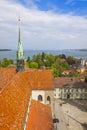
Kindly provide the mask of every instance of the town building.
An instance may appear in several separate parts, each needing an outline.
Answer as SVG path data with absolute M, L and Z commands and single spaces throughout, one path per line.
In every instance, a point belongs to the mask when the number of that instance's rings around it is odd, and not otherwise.
M 54 94 L 54 98 L 57 99 L 87 99 L 87 84 L 84 82 L 83 82 L 77 78 L 75 77 L 57 77 L 59 78 L 55 78 L 54 81 L 54 87 L 55 85 Z
M 67 76 L 73 72 L 73 70 L 64 70 L 62 73 L 63 76 Z

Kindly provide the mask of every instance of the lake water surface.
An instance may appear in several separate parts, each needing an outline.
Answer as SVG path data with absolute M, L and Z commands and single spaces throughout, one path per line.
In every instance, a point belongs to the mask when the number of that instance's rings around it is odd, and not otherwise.
M 25 50 L 24 52 L 24 56 L 26 60 L 28 56 L 32 57 L 32 56 L 37 54 L 40 53 L 44 52 L 48 54 L 55 54 L 53 55 L 65 54 L 67 56 L 73 56 L 77 58 L 87 58 L 87 51 L 73 50 Z M 14 50 L 10 51 L 0 51 L 0 60 L 4 59 L 2 58 L 7 58 L 11 59 L 16 60 L 16 51 Z

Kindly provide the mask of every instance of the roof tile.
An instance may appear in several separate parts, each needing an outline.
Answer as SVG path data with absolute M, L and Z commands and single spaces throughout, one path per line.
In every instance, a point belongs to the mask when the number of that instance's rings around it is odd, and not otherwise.
M 11 80 L 14 76 L 16 73 L 15 69 L 13 68 L 0 68 L 0 90 L 4 89 L 5 85 L 10 81 L 11 81 Z
M 38 130 L 53 130 L 53 123 L 52 118 L 51 111 L 50 107 L 40 103 L 40 102 L 34 100 L 33 99 L 31 104 L 29 116 L 27 125 L 27 129 L 25 130 L 35 130 L 33 129 Z

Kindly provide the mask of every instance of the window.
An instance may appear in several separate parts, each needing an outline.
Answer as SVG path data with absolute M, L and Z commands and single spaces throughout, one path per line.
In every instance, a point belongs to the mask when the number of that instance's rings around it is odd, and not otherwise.
M 78 88 L 76 91 L 78 92 Z
M 38 101 L 43 101 L 43 99 L 42 95 L 39 95 L 38 97 Z
M 73 93 L 73 89 L 70 89 L 70 92 Z
M 67 94 L 67 99 L 71 98 L 70 97 L 70 94 Z
M 64 89 L 64 92 L 66 92 L 66 89 Z
M 50 96 L 47 96 L 47 101 L 50 101 Z

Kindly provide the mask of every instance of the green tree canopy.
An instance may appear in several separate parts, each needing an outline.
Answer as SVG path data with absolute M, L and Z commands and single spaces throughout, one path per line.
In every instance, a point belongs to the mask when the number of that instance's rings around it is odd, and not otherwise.
M 1 62 L 1 67 L 7 67 L 12 64 L 14 64 L 14 61 L 11 59 L 4 58 Z
M 36 62 L 30 62 L 29 65 L 30 68 L 36 68 L 37 70 L 38 66 L 38 63 Z

